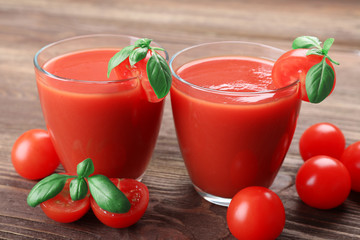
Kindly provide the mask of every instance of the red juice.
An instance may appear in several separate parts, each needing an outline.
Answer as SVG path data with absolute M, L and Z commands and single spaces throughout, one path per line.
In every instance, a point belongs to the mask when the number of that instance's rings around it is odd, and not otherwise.
M 224 56 L 200 59 L 183 65 L 175 70 L 176 74 L 187 83 L 174 78 L 171 94 L 173 114 L 178 140 L 182 155 L 190 177 L 197 190 L 222 198 L 232 198 L 239 190 L 248 186 L 261 186 L 268 187 L 272 184 L 285 157 L 294 133 L 301 102 L 298 96 L 298 83 L 279 90 L 273 85 L 271 77 L 272 61 L 258 58 L 235 56 Z
M 56 150 L 66 171 L 71 174 L 75 174 L 77 164 L 87 158 L 91 158 L 95 166 L 95 174 L 103 174 L 109 177 L 140 178 L 146 169 L 152 154 L 159 131 L 164 101 L 156 103 L 150 103 L 147 99 L 138 78 L 119 81 L 113 72 L 108 80 L 107 75 L 107 66 L 109 59 L 120 49 L 89 49 L 58 56 L 46 62 L 41 68 L 52 74 L 46 74 L 36 69 L 37 86 L 46 124 Z

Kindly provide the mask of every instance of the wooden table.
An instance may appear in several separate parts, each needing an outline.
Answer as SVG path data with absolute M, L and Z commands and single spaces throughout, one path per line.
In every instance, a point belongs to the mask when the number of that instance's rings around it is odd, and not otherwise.
M 312 1 L 261 0 L 256 2 L 243 0 L 205 1 L 183 0 L 179 1 L 159 0 L 148 1 L 140 0 L 85 1 L 77 0 L 0 0 L 0 239 L 163 239 L 234 239 L 227 228 L 225 207 L 215 206 L 202 199 L 193 189 L 182 160 L 176 138 L 169 99 L 167 101 L 161 130 L 151 163 L 143 181 L 150 189 L 150 201 L 148 209 L 142 219 L 132 227 L 120 230 L 107 227 L 99 222 L 91 211 L 77 223 L 61 224 L 48 219 L 38 207 L 34 209 L 26 205 L 26 196 L 36 182 L 23 179 L 13 169 L 10 156 L 12 146 L 16 138 L 27 129 L 45 128 L 36 88 L 32 59 L 35 53 L 44 45 L 65 38 L 84 34 L 105 33 L 125 34 L 151 38 L 162 44 L 171 55 L 184 48 L 198 43 L 223 40 L 244 40 L 262 43 L 289 50 L 293 38 L 303 35 L 316 35 L 322 40 L 333 36 L 336 40 L 330 55 L 342 64 L 336 68 L 338 81 L 335 92 L 321 104 L 303 104 L 292 144 L 277 179 L 271 188 L 282 198 L 286 211 L 286 226 L 278 239 L 360 239 L 360 194 L 353 192 L 342 206 L 326 211 L 310 208 L 299 199 L 294 186 L 295 175 L 302 162 L 298 149 L 299 138 L 306 128 L 317 122 L 328 121 L 341 128 L 346 137 L 347 145 L 360 140 L 360 2 L 356 0 Z

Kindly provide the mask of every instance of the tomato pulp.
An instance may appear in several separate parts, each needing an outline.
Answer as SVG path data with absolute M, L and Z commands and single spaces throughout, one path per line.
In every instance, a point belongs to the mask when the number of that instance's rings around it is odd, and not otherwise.
M 257 186 L 270 187 L 282 163 L 292 139 L 296 124 L 301 102 L 299 98 L 299 84 L 295 83 L 282 89 L 278 89 L 273 85 L 271 77 L 272 61 L 257 58 L 237 56 L 224 56 L 200 59 L 186 64 L 175 70 L 178 76 L 189 83 L 184 82 L 174 77 L 171 92 L 171 99 L 176 130 L 181 152 L 191 179 L 193 183 L 200 191 L 220 197 L 227 198 L 233 197 L 239 190 L 248 186 Z
M 69 174 L 75 174 L 77 164 L 87 158 L 91 158 L 95 166 L 95 174 L 103 174 L 109 177 L 138 178 L 142 176 L 149 162 L 155 145 L 161 122 L 164 101 L 153 103 L 149 102 L 137 78 L 120 81 L 113 72 L 108 80 L 107 75 L 107 66 L 109 59 L 120 49 L 91 49 L 58 56 L 46 62 L 42 68 L 50 74 L 45 74 L 36 68 L 36 76 L 39 95 L 46 123 L 52 140 L 61 162 Z

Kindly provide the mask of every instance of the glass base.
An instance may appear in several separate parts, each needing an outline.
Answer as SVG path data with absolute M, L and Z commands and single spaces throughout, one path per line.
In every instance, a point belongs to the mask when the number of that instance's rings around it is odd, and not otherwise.
M 202 197 L 206 200 L 214 204 L 227 207 L 229 206 L 230 202 L 233 199 L 229 198 L 225 198 L 216 196 L 205 192 L 199 188 L 195 185 L 193 183 L 193 185 L 195 189 L 201 197 Z

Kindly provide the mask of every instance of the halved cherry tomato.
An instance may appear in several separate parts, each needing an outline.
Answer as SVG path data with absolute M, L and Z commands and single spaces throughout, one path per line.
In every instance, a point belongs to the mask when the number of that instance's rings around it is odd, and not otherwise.
M 238 239 L 249 239 L 253 240 L 262 239 L 276 239 L 281 233 L 285 224 L 285 211 L 282 202 L 276 193 L 266 188 L 257 186 L 248 187 L 241 190 L 235 195 L 231 201 L 227 211 L 227 221 L 230 232 Z
M 69 223 L 78 220 L 88 212 L 90 208 L 90 191 L 85 198 L 81 200 L 73 201 L 70 196 L 69 189 L 70 181 L 73 179 L 68 179 L 65 185 L 63 190 L 57 195 L 55 197 L 48 200 L 40 204 L 41 208 L 48 217 L 58 222 L 65 223 Z
M 348 170 L 350 174 L 351 178 L 351 187 L 353 191 L 355 191 L 360 192 L 360 141 L 358 141 L 348 146 L 345 150 L 340 159 L 340 160 L 345 166 Z
M 32 129 L 22 134 L 15 142 L 12 149 L 11 155 L 12 163 L 14 167 L 18 174 L 25 178 L 33 180 L 44 178 L 54 172 L 54 170 L 58 167 L 59 163 L 59 159 L 57 154 L 51 141 L 49 135 L 47 131 L 39 129 Z
M 124 79 L 122 78 L 128 77 L 126 78 L 133 77 L 138 77 L 139 80 L 147 100 L 154 103 L 162 101 L 165 97 L 159 99 L 156 95 L 151 85 L 147 76 L 147 72 L 146 67 L 148 61 L 152 55 L 152 51 L 148 51 L 147 56 L 132 66 L 130 65 L 129 58 L 128 58 L 121 63 L 121 64 L 114 68 L 115 72 L 119 78 Z
M 343 153 L 345 148 L 346 141 L 344 136 L 341 130 L 336 126 L 330 123 L 323 122 L 315 124 L 306 129 L 302 135 L 299 142 L 299 147 L 300 153 L 304 161 L 314 156 L 320 155 L 324 155 L 339 159 Z
M 344 202 L 350 193 L 351 187 L 351 180 L 350 175 L 347 169 L 340 161 L 328 156 L 323 156 L 316 156 L 309 159 L 300 167 L 296 177 L 296 189 L 301 200 L 311 207 L 322 209 L 330 209 L 338 206 Z
M 282 55 L 275 63 L 273 67 L 272 73 L 272 77 L 275 84 L 279 87 L 285 87 L 298 80 L 300 80 L 300 98 L 305 101 L 309 102 L 307 94 L 305 85 L 306 75 L 310 68 L 316 64 L 320 63 L 324 56 L 314 55 L 305 55 L 309 49 L 295 49 L 287 52 Z M 326 62 L 330 65 L 330 67 L 334 70 L 332 63 L 326 58 Z M 336 75 L 335 75 L 333 88 L 331 92 L 332 92 L 335 86 L 336 80 Z
M 148 205 L 149 199 L 149 194 L 148 189 L 145 184 L 133 179 L 122 179 L 114 178 L 110 179 L 126 196 L 132 205 L 128 213 L 112 213 L 105 210 L 101 209 L 91 196 L 91 207 L 94 213 L 99 220 L 106 225 L 115 228 L 125 228 L 130 226 L 134 224 L 142 217 L 146 210 Z

